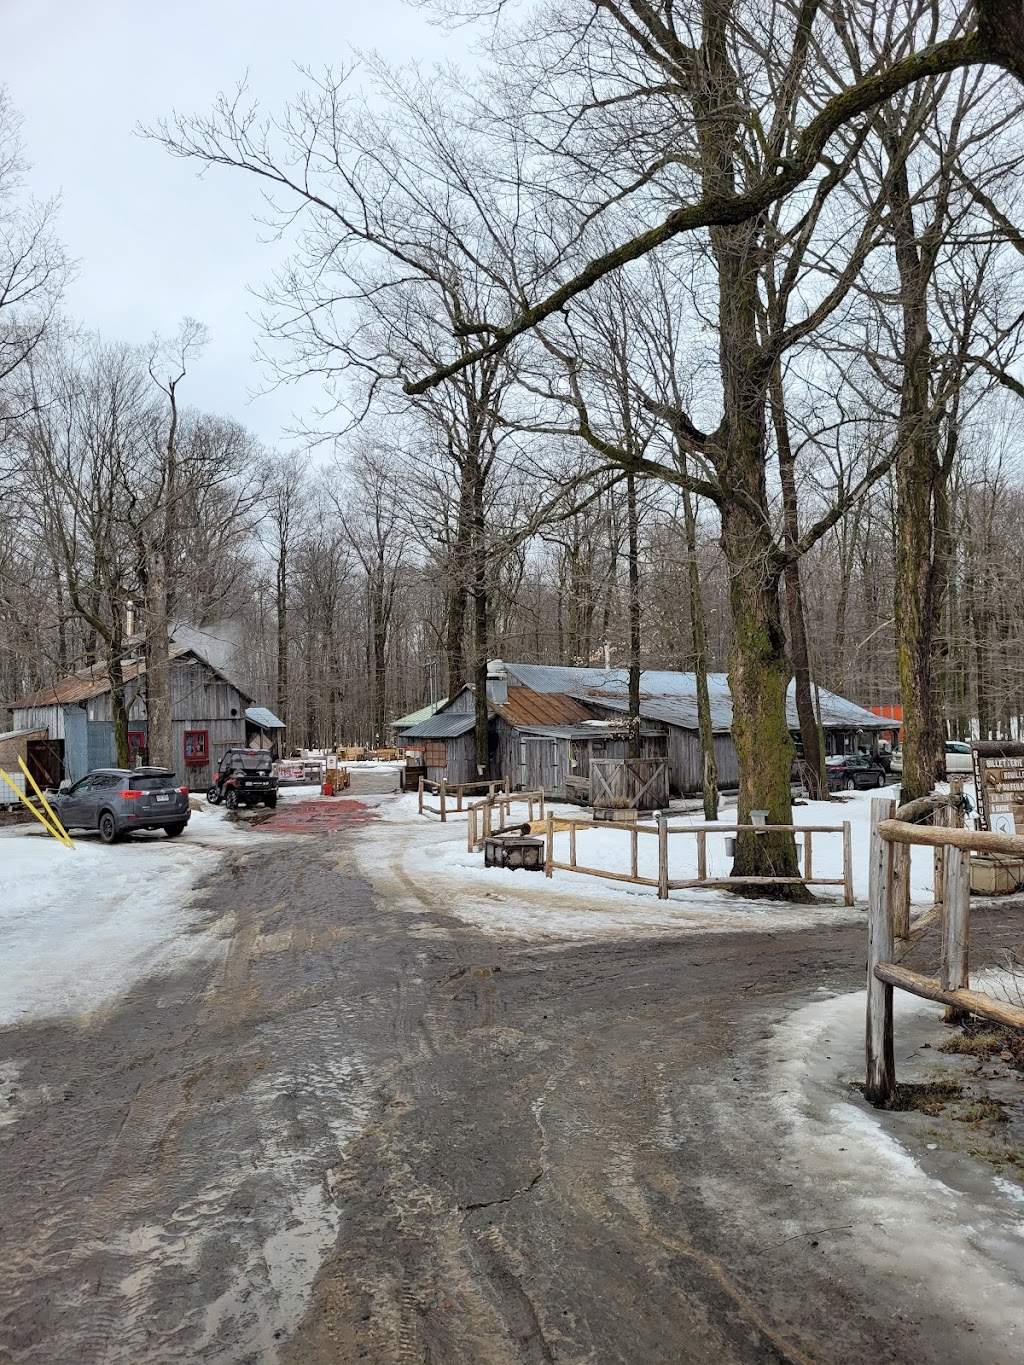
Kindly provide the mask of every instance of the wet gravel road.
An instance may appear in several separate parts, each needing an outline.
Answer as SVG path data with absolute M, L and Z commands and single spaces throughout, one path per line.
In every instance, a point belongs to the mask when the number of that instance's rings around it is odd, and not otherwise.
M 778 935 L 695 935 L 553 947 L 492 938 L 457 922 L 384 869 L 375 891 L 347 862 L 345 836 L 265 841 L 228 861 L 206 889 L 206 924 L 220 944 L 177 978 L 142 985 L 115 1010 L 87 1019 L 0 1031 L 0 1072 L 14 1096 L 0 1134 L 0 1360 L 61 1365 L 168 1361 L 532 1365 L 536 1362 L 972 1361 L 969 1337 L 950 1355 L 951 1330 L 938 1308 L 909 1314 L 885 1280 L 841 1273 L 811 1238 L 765 1237 L 764 1228 L 792 1213 L 794 1178 L 769 1103 L 758 1047 L 776 1020 L 819 988 L 853 989 L 863 982 L 862 926 Z M 757 1186 L 759 1216 L 730 1193 Z

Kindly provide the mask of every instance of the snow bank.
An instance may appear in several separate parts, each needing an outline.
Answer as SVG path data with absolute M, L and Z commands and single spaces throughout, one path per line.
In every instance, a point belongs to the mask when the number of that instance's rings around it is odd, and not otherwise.
M 219 953 L 219 940 L 201 931 L 199 910 L 188 908 L 189 895 L 198 880 L 220 861 L 215 845 L 230 841 L 229 827 L 217 815 L 196 814 L 181 840 L 143 839 L 107 847 L 80 839 L 70 851 L 48 836 L 13 832 L 0 839 L 0 1027 L 50 1017 L 82 1014 L 112 1004 L 139 979 L 156 972 L 167 972 L 187 958 Z M 190 841 L 192 831 L 208 833 L 209 839 Z

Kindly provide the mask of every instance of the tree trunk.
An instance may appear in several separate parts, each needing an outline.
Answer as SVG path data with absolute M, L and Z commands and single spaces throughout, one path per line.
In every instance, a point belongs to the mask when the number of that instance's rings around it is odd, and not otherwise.
M 117 767 L 126 769 L 130 767 L 130 755 L 128 738 L 129 718 L 123 669 L 124 645 L 124 634 L 117 619 L 108 642 L 107 672 L 111 689 L 111 707 Z
M 812 693 L 812 682 L 799 564 L 795 558 L 787 562 L 783 575 L 794 677 L 796 706 L 803 750 L 804 778 L 810 799 L 825 799 L 828 793 Z M 789 552 L 799 539 L 799 522 L 795 466 L 786 413 L 784 389 L 780 370 L 776 365 L 771 383 L 770 402 L 776 438 L 779 469 L 783 500 L 784 546 Z
M 146 699 L 148 756 L 150 764 L 173 768 L 175 764 L 172 739 L 172 713 L 167 568 L 163 546 L 160 537 L 149 549 L 146 579 L 146 625 L 144 649 L 146 665 L 145 694 Z
M 484 500 L 484 482 L 478 458 L 474 457 L 471 464 L 473 516 L 473 607 L 474 621 L 473 644 L 475 705 L 474 742 L 476 777 L 483 780 L 490 776 L 490 751 L 487 694 L 488 654 L 488 625 L 486 515 Z
M 641 757 L 641 731 L 640 708 L 641 614 L 639 564 L 639 530 L 635 475 L 631 472 L 626 474 L 628 538 L 628 564 L 629 664 L 628 693 L 629 756 L 635 758 Z
M 702 761 L 702 786 L 705 821 L 717 821 L 719 800 L 717 767 L 708 683 L 707 650 L 703 603 L 697 557 L 696 518 L 690 493 L 685 490 L 682 494 L 688 558 L 689 588 L 689 600 L 697 698 L 698 727 Z
M 275 696 L 277 714 L 282 718 L 287 715 L 289 683 L 288 636 L 288 548 L 283 530 L 278 547 L 275 592 L 276 622 L 276 679 Z

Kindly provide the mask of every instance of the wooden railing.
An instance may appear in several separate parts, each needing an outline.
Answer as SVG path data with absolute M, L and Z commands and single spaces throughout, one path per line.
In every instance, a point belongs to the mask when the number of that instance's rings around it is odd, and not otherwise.
M 526 823 L 533 825 L 535 818 L 542 821 L 545 817 L 545 794 L 542 788 L 532 792 L 510 792 L 507 788 L 502 792 L 492 795 L 470 805 L 467 809 L 467 850 L 474 853 L 483 847 L 484 840 L 502 832 L 509 826 L 517 828 L 524 822 L 512 826 L 511 806 L 521 804 L 526 806 Z
M 500 792 L 506 794 L 510 791 L 510 779 L 482 780 L 460 784 L 448 784 L 444 781 L 434 782 L 421 777 L 418 782 L 418 813 L 422 815 L 427 813 L 439 815 L 442 822 L 446 822 L 448 814 L 455 813 L 462 814 L 465 808 L 464 798 L 472 792 L 485 789 L 489 798 Z M 429 793 L 438 797 L 439 802 L 438 806 L 429 805 L 425 800 L 425 793 Z
M 1024 1030 L 1024 1009 L 969 989 L 970 889 L 970 852 L 994 853 L 1016 857 L 1024 856 L 1024 837 L 957 828 L 962 820 L 957 792 L 950 797 L 928 798 L 897 810 L 894 802 L 886 798 L 872 799 L 869 880 L 865 1098 L 879 1106 L 891 1101 L 896 1091 L 893 1026 L 893 988 L 947 1005 L 946 1020 L 953 1023 L 970 1013 Z M 910 851 L 914 845 L 935 849 L 935 905 L 911 923 L 909 912 Z M 934 927 L 941 924 L 940 977 L 927 977 L 899 965 L 908 948 Z M 939 826 L 910 823 L 933 810 L 942 818 Z
M 728 825 L 720 824 L 671 826 L 666 815 L 660 815 L 655 824 L 599 822 L 570 819 L 557 821 L 558 830 L 569 832 L 569 859 L 567 863 L 554 860 L 555 819 L 549 811 L 546 823 L 545 871 L 549 878 L 555 870 L 576 872 L 616 881 L 658 888 L 658 899 L 667 899 L 671 890 L 734 888 L 738 886 L 773 886 L 799 884 L 810 886 L 843 886 L 844 905 L 853 905 L 851 826 L 849 820 L 837 826 L 752 825 Z M 709 876 L 707 858 L 708 834 L 775 833 L 780 832 L 803 835 L 803 871 L 801 876 Z M 577 859 L 576 841 L 578 829 L 606 832 L 618 831 L 630 837 L 630 873 L 624 873 L 581 865 Z M 813 835 L 840 834 L 843 841 L 843 878 L 817 877 L 813 874 Z M 680 880 L 670 878 L 669 838 L 678 834 L 696 838 L 697 877 Z M 658 837 L 658 874 L 656 878 L 639 876 L 639 840 L 642 835 Z

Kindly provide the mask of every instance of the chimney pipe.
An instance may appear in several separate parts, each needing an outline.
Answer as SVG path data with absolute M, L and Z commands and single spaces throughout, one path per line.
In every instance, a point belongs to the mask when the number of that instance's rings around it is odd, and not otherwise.
M 605 641 L 603 644 L 604 656 L 604 666 L 606 670 L 611 670 L 611 647 L 609 642 Z
M 126 601 L 126 633 L 129 640 L 135 635 L 135 603 L 131 600 Z

